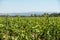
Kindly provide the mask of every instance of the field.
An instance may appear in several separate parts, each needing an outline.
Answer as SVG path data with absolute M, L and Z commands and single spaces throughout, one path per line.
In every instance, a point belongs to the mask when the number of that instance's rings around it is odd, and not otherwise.
M 16 16 L 18 17 L 13 17 L 7 16 L 9 17 L 0 17 L 0 40 L 60 40 L 60 17 L 24 17 Z

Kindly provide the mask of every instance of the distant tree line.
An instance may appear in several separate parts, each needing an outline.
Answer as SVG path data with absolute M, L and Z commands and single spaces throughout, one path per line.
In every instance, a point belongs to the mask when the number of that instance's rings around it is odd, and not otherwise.
M 30 16 L 27 15 L 27 17 L 41 17 L 47 16 L 52 17 L 60 17 L 60 13 L 44 13 L 42 14 L 38 14 L 40 15 L 35 14 L 31 14 Z M 22 16 L 20 17 L 26 17 L 25 15 L 21 16 L 23 15 L 16 15 L 12 17 Z M 12 15 L 0 15 L 0 17 L 10 16 Z
M 40 15 L 33 14 L 33 16 L 31 13 L 31 17 L 32 16 L 38 17 L 37 16 L 41 17 L 45 16 L 54 17 L 59 17 L 60 15 L 60 13 L 49 13 L 51 14 L 47 13 L 44 13 Z

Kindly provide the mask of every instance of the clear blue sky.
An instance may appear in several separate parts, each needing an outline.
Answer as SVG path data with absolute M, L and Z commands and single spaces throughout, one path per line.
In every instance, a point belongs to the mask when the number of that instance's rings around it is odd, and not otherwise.
M 13 13 L 26 12 L 36 11 L 45 12 L 60 12 L 59 1 L 60 0 L 0 0 L 0 13 Z

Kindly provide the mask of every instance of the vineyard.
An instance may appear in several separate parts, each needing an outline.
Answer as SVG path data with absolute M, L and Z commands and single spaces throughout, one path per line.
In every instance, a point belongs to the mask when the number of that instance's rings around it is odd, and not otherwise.
M 13 17 L 10 16 L 6 17 L 0 17 L 0 40 L 60 40 L 60 17 L 19 17 L 21 16 Z

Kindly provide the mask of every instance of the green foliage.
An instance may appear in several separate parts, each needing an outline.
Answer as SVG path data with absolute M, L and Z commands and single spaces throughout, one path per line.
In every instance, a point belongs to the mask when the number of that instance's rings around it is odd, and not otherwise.
M 6 17 L 0 17 L 0 40 L 60 40 L 60 17 L 49 17 L 47 15 L 45 17 L 20 17 L 21 16 L 11 17 L 11 16 L 8 16 L 7 20 L 8 19 L 7 22 L 6 22 Z M 6 23 L 8 22 L 8 28 Z M 6 28 L 7 28 L 7 29 Z

